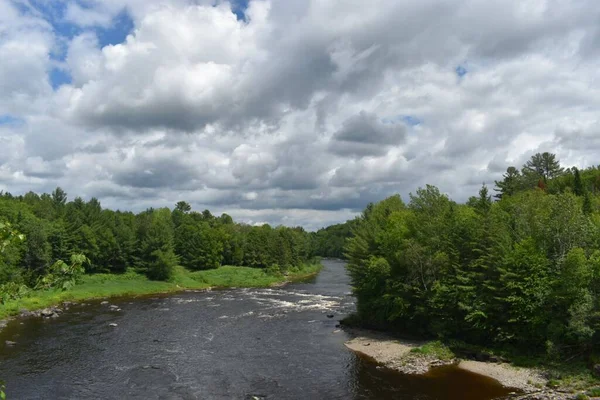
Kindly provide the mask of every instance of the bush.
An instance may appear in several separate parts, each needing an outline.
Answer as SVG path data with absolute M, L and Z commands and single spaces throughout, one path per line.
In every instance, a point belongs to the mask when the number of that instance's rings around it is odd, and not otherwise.
M 173 277 L 175 267 L 178 261 L 177 258 L 173 252 L 169 250 L 167 251 L 157 250 L 152 253 L 153 261 L 149 263 L 146 273 L 149 279 L 153 280 L 168 281 Z
M 25 296 L 31 291 L 26 285 L 20 284 L 13 282 L 8 282 L 0 286 L 0 303 L 4 304 L 5 303 L 11 300 L 16 300 Z
M 265 273 L 268 275 L 275 276 L 279 276 L 282 274 L 280 266 L 277 264 L 273 264 L 265 268 Z
M 44 289 L 57 288 L 63 290 L 67 290 L 71 288 L 81 280 L 85 272 L 84 264 L 89 264 L 90 260 L 83 254 L 75 254 L 71 256 L 70 265 L 61 260 L 59 260 L 50 267 L 48 274 L 38 279 L 35 288 L 37 290 Z

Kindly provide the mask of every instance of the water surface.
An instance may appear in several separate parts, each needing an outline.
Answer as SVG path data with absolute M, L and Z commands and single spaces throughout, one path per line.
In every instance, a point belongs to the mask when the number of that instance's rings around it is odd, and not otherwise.
M 112 300 L 122 311 L 113 311 L 98 302 L 85 306 L 75 306 L 55 320 L 25 319 L 12 321 L 0 335 L 0 377 L 6 382 L 8 399 L 248 399 L 256 396 L 268 399 L 359 399 L 486 400 L 505 395 L 508 391 L 493 380 L 453 368 L 437 369 L 424 376 L 405 376 L 384 369 L 355 355 L 342 345 L 350 336 L 335 327 L 340 318 L 355 310 L 343 262 L 326 260 L 319 276 L 308 281 L 274 289 L 237 289 L 206 292 L 191 292 L 150 298 Z M 7 339 L 18 343 L 12 347 L 3 346 Z

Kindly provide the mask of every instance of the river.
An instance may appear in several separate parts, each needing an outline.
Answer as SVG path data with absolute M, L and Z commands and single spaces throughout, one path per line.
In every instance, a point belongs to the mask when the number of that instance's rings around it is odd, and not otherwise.
M 337 321 L 355 308 L 343 262 L 325 259 L 323 272 L 308 281 L 271 289 L 240 289 L 188 292 L 172 295 L 133 299 L 124 298 L 111 300 L 121 311 L 112 310 L 99 302 L 73 306 L 56 319 L 44 320 L 37 318 L 14 320 L 0 334 L 0 378 L 6 382 L 8 399 L 216 399 L 353 399 L 486 400 L 507 394 L 507 390 L 492 380 L 453 368 L 442 368 L 424 376 L 404 376 L 381 368 L 349 351 L 343 344 L 350 334 L 336 328 Z M 16 345 L 2 347 L 6 340 L 15 341 Z

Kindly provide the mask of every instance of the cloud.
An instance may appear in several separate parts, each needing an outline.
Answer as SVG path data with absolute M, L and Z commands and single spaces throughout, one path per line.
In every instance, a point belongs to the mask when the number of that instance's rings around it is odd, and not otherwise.
M 338 132 L 334 133 L 329 148 L 330 151 L 342 156 L 349 155 L 364 156 L 385 154 L 390 147 L 401 144 L 404 141 L 406 132 L 404 125 L 397 123 L 384 123 L 374 114 L 361 111 L 359 114 L 348 119 L 344 122 L 342 127 Z
M 105 206 L 138 211 L 150 206 L 170 206 L 183 198 L 199 209 L 227 212 L 250 223 L 261 221 L 318 227 L 346 219 L 369 203 L 398 192 L 406 199 L 409 192 L 430 182 L 460 201 L 476 193 L 482 182 L 492 185 L 511 164 L 518 167 L 536 151 L 554 151 L 565 166 L 595 166 L 600 148 L 597 110 L 600 106 L 597 76 L 600 4 L 593 0 L 570 2 L 559 0 L 373 0 L 367 7 L 363 1 L 250 0 L 247 8 L 226 1 L 192 0 L 90 0 L 83 3 L 60 0 L 53 3 L 0 0 L 0 189 L 14 192 L 49 191 L 59 184 L 72 195 L 97 196 Z

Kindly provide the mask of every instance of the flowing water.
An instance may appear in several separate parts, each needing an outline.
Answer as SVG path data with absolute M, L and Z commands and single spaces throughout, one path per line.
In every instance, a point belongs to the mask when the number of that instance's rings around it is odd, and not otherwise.
M 423 376 L 405 376 L 382 368 L 354 354 L 342 345 L 350 336 L 335 327 L 339 320 L 355 308 L 343 262 L 326 260 L 324 270 L 315 279 L 272 289 L 237 289 L 187 293 L 149 298 L 111 300 L 122 310 L 114 311 L 99 302 L 71 307 L 58 318 L 49 321 L 38 318 L 15 320 L 0 334 L 0 378 L 6 382 L 8 399 L 328 399 L 443 399 L 484 400 L 506 395 L 508 391 L 493 380 L 453 368 L 438 368 Z M 14 346 L 3 346 L 6 340 L 17 342 Z

